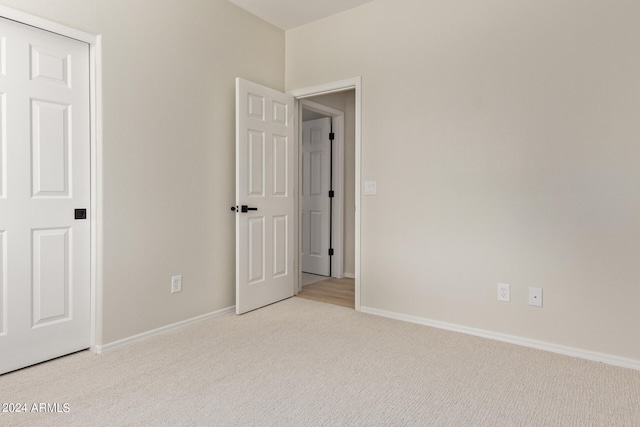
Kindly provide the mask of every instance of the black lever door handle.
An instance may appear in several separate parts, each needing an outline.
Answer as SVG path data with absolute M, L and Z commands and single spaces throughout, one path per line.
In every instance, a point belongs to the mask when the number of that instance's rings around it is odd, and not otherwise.
M 256 211 L 259 209 L 257 208 L 249 207 L 246 205 L 241 205 L 240 209 L 239 210 L 237 206 L 232 206 L 230 211 L 246 213 L 249 211 Z
M 248 212 L 249 211 L 255 211 L 259 210 L 257 208 L 249 207 L 246 205 L 242 205 L 241 208 L 241 212 L 244 213 Z

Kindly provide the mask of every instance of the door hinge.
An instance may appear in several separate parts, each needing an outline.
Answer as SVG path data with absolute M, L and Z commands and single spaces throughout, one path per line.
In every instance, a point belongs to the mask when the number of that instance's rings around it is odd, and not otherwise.
M 329 132 L 329 137 L 330 141 L 333 141 L 335 138 L 335 133 L 331 132 L 330 134 Z
M 334 249 L 332 248 L 331 247 L 328 251 L 328 255 L 331 256 L 335 255 L 334 254 Z
M 334 198 L 335 196 L 335 192 L 332 190 L 330 190 L 329 193 L 329 198 Z

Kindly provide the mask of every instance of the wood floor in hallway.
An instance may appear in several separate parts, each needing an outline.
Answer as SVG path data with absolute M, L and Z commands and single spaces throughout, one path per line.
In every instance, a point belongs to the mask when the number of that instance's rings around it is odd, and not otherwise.
M 353 308 L 355 307 L 355 279 L 347 278 L 338 279 L 334 278 L 325 280 L 304 286 L 297 296 L 303 298 Z

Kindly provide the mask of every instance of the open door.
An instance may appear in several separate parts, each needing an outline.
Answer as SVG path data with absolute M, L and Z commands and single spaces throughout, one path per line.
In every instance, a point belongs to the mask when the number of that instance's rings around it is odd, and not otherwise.
M 236 213 L 236 313 L 241 314 L 293 296 L 295 275 L 294 266 L 295 244 L 294 217 L 295 213 L 294 182 L 296 178 L 294 134 L 294 97 L 245 80 L 236 78 L 236 205 L 232 208 Z
M 332 179 L 332 126 L 330 117 L 316 119 L 302 122 L 301 159 L 302 163 L 301 208 L 302 235 L 301 244 L 301 266 L 303 272 L 324 276 L 331 276 L 331 265 L 330 250 L 331 237 Z

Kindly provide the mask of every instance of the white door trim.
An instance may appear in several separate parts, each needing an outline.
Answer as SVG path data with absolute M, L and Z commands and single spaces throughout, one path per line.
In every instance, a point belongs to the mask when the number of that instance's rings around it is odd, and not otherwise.
M 96 345 L 102 344 L 102 314 L 99 303 L 102 299 L 103 275 L 102 244 L 103 240 L 102 221 L 102 194 L 101 189 L 103 173 L 102 164 L 102 95 L 101 36 L 91 34 L 8 7 L 0 5 L 0 16 L 14 21 L 81 41 L 89 44 L 90 74 L 90 122 L 91 130 L 90 134 L 91 206 L 90 213 L 91 225 L 90 240 L 91 260 L 90 264 L 91 290 L 91 350 L 95 351 Z
M 332 245 L 334 252 L 331 262 L 331 276 L 337 278 L 344 278 L 344 181 L 344 112 L 307 99 L 301 99 L 299 103 L 299 108 L 316 112 L 332 118 L 332 122 L 333 132 L 335 135 L 332 160 L 333 166 L 333 187 L 337 196 L 333 198 L 332 211 L 332 221 L 331 225 Z
M 361 279 L 360 269 L 361 247 L 360 243 L 361 239 L 361 156 L 362 149 L 361 134 L 361 76 L 338 81 L 315 86 L 287 91 L 295 98 L 297 102 L 301 102 L 302 99 L 325 94 L 350 90 L 355 90 L 355 197 L 355 293 L 355 309 L 360 311 L 361 307 Z M 296 248 L 296 260 L 299 260 L 299 248 Z M 300 266 L 299 261 L 295 265 Z

